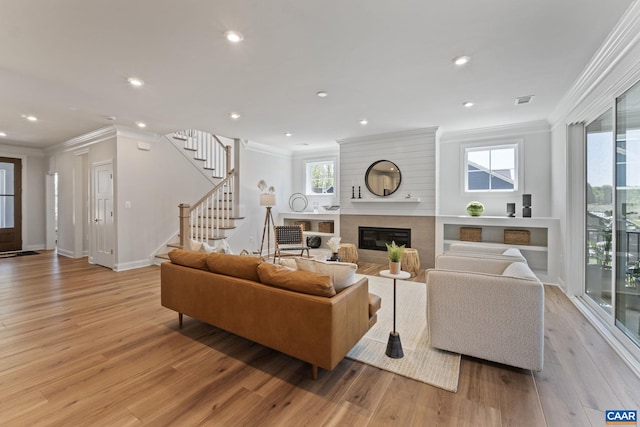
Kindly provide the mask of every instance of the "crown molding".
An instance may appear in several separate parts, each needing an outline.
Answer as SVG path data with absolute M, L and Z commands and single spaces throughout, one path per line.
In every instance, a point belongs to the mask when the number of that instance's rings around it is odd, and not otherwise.
M 73 151 L 87 147 L 91 145 L 105 141 L 109 139 L 120 137 L 128 137 L 144 141 L 155 142 L 162 138 L 162 135 L 118 125 L 111 125 L 79 136 L 45 149 L 46 154 L 52 154 L 58 152 L 62 152 Z
M 403 139 L 409 139 L 421 136 L 431 136 L 435 137 L 438 127 L 434 125 L 434 127 L 423 128 L 401 131 L 358 137 L 349 138 L 338 140 L 337 143 L 341 145 L 346 144 L 368 142 L 366 143 L 374 142 L 378 142 L 392 140 L 396 142 Z
M 602 112 L 615 96 L 617 96 L 622 92 L 613 92 L 614 89 L 626 88 L 630 87 L 632 79 L 637 79 L 640 74 L 638 70 L 640 59 L 636 60 L 635 66 L 623 75 L 623 79 L 604 93 L 598 94 L 598 100 L 587 106 L 579 107 L 583 100 L 593 93 L 601 82 L 611 74 L 617 65 L 626 58 L 630 50 L 637 45 L 640 38 L 640 1 L 635 1 L 630 6 L 583 71 L 549 117 L 549 121 L 555 127 L 560 123 L 568 123 L 580 120 L 585 120 L 585 115 L 592 116 L 594 110 Z
M 520 137 L 524 135 L 528 135 L 540 133 L 548 133 L 551 128 L 548 122 L 544 120 L 520 123 L 481 128 L 464 130 L 460 131 L 444 132 L 440 136 L 440 143 L 446 143 L 472 141 L 488 139 L 511 137 Z
M 272 155 L 288 159 L 292 159 L 292 153 L 291 151 L 274 147 L 264 144 L 242 139 L 241 141 L 243 146 L 246 150 L 251 151 Z

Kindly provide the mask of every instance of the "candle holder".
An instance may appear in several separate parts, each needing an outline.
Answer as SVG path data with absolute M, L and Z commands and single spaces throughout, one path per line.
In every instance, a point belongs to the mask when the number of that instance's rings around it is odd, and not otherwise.
M 352 190 L 351 199 L 355 199 L 355 188 L 356 187 L 352 186 Z
M 361 186 L 358 186 L 358 199 L 359 199 L 363 198 L 361 196 Z

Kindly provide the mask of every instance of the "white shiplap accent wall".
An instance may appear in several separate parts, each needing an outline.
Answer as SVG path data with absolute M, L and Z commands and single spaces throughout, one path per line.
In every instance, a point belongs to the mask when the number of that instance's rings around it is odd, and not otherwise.
M 341 214 L 428 216 L 436 215 L 436 135 L 437 127 L 428 128 L 340 140 L 340 207 Z M 393 195 L 385 197 L 378 197 L 369 192 L 364 182 L 364 177 L 369 165 L 378 160 L 388 160 L 394 162 L 400 169 L 402 176 L 400 187 Z M 355 185 L 355 196 L 358 197 L 358 185 L 363 199 L 372 200 L 372 203 L 354 203 L 351 199 L 351 185 Z M 420 198 L 418 203 L 391 203 L 385 201 L 397 199 L 403 199 L 409 195 L 413 198 Z M 386 203 L 375 203 L 383 198 Z

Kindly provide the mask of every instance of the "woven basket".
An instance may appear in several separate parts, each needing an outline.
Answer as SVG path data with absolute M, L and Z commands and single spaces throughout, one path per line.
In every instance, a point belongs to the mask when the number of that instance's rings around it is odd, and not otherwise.
M 523 245 L 530 245 L 530 230 L 512 230 L 504 229 L 504 244 Z
M 319 222 L 318 225 L 318 231 L 320 232 L 329 233 L 333 233 L 334 231 L 334 223 L 332 222 Z
M 301 226 L 303 231 L 310 231 L 311 229 L 311 225 L 310 221 L 294 221 L 293 224 L 297 226 Z
M 472 227 L 460 227 L 460 240 L 465 241 L 482 242 L 482 228 Z

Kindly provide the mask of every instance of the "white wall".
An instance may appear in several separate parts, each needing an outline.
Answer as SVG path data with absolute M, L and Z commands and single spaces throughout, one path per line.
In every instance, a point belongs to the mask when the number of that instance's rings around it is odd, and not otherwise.
M 516 203 L 516 216 L 522 216 L 522 194 L 532 194 L 532 216 L 537 217 L 551 217 L 551 135 L 549 125 L 545 122 L 532 122 L 492 128 L 467 130 L 460 132 L 442 133 L 438 143 L 438 215 L 466 215 L 466 204 L 473 200 L 483 203 L 485 207 L 484 215 L 495 216 L 507 216 L 506 203 Z M 504 193 L 465 193 L 464 188 L 464 147 L 476 145 L 491 145 L 519 141 L 523 150 L 519 155 L 522 172 L 518 190 L 514 192 Z
M 179 215 L 178 204 L 183 203 L 194 204 L 213 187 L 211 183 L 167 138 L 139 132 L 119 132 L 117 140 L 117 164 L 114 184 L 115 188 L 114 213 L 117 225 L 116 269 L 121 270 L 148 264 L 151 256 L 178 232 L 179 224 Z M 150 144 L 150 151 L 138 149 L 138 142 Z
M 288 200 L 292 192 L 292 160 L 289 152 L 281 152 L 257 143 L 244 141 L 240 144 L 240 214 L 245 218 L 237 222 L 237 228 L 231 231 L 227 240 L 235 254 L 245 249 L 250 252 L 259 249 L 262 237 L 266 212 L 266 208 L 259 205 L 259 197 L 261 193 L 257 186 L 259 180 L 264 180 L 270 186 L 274 186 L 276 195 L 276 205 L 272 209 L 274 221 L 278 223 L 278 212 L 289 211 Z M 273 233 L 270 246 L 273 247 Z
M 340 147 L 340 214 L 426 216 L 435 215 L 436 209 L 436 128 L 428 128 L 401 132 L 348 139 L 339 141 Z M 364 182 L 364 176 L 369 166 L 377 160 L 388 160 L 396 164 L 401 171 L 402 179 L 399 189 L 392 195 L 382 198 L 369 192 Z M 359 186 L 363 198 L 371 200 L 384 200 L 402 199 L 410 195 L 413 198 L 420 198 L 420 203 L 354 203 L 351 199 L 351 185 L 356 186 L 355 191 L 357 198 Z

